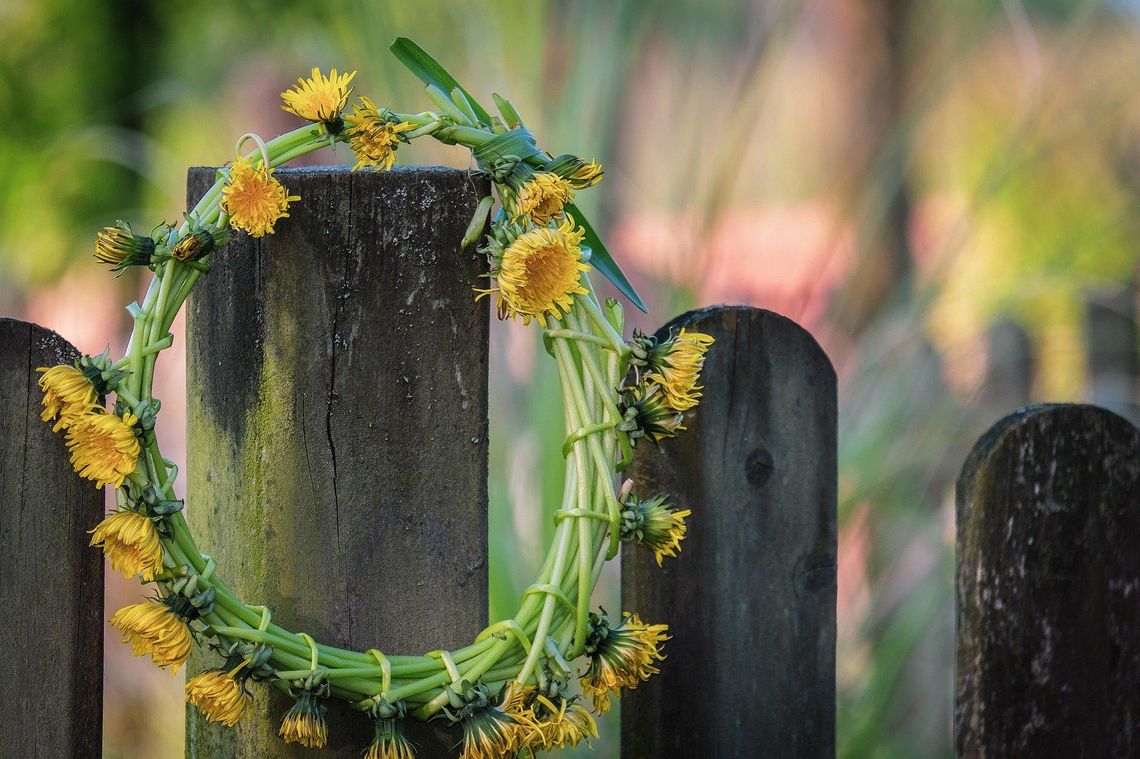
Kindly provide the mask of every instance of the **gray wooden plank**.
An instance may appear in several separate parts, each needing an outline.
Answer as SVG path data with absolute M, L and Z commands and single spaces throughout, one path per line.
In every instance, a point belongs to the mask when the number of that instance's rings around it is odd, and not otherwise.
M 74 361 L 79 353 L 58 334 L 37 325 L 0 317 L 0 445 L 0 535 L 5 549 L 0 552 L 0 628 L 5 631 L 0 667 L 0 756 L 25 757 L 100 756 L 102 733 L 103 564 L 101 551 L 88 547 L 89 531 L 104 517 L 104 493 L 74 473 L 62 437 L 40 419 L 42 395 L 38 387 L 36 368 Z
M 830 362 L 811 335 L 789 319 L 761 309 L 719 307 L 684 314 L 663 327 L 658 336 L 680 327 L 711 334 L 717 341 L 706 356 L 701 404 L 685 418 L 688 430 L 656 449 L 647 444 L 637 448 L 633 472 L 639 495 L 667 492 L 681 508 L 693 509 L 681 555 L 658 568 L 649 550 L 627 545 L 622 554 L 623 608 L 639 613 L 646 622 L 668 623 L 673 639 L 666 643 L 662 673 L 622 697 L 622 749 L 625 759 L 661 759 L 699 757 L 833 757 L 835 746 L 836 524 L 836 377 Z
M 275 234 L 255 241 L 241 234 L 215 258 L 214 267 L 193 294 L 188 319 L 189 519 L 204 551 L 216 557 L 220 572 L 247 603 L 269 604 L 276 622 L 334 645 L 406 654 L 465 645 L 487 624 L 487 428 L 488 306 L 472 297 L 486 262 L 472 250 L 461 254 L 458 246 L 479 198 L 488 188 L 465 172 L 435 167 L 376 172 L 321 168 L 278 171 L 290 192 L 301 196 Z M 281 693 L 258 688 L 254 713 L 233 730 L 208 724 L 189 709 L 188 757 L 291 757 L 311 754 L 277 739 L 277 725 L 289 702 Z M 330 700 L 330 757 L 356 757 L 372 736 L 367 719 Z M 438 729 L 419 732 L 420 757 L 443 756 L 457 738 Z M 189 199 L 198 198 L 213 179 L 213 169 L 192 169 L 189 178 Z M 197 668 L 213 661 L 198 654 Z
M 1048 405 L 1025 408 L 998 422 L 978 441 L 962 469 L 957 490 L 957 654 L 955 724 L 957 757 L 1123 757 L 1140 755 L 1140 535 L 1140 433 L 1132 424 L 1104 409 L 1082 405 Z

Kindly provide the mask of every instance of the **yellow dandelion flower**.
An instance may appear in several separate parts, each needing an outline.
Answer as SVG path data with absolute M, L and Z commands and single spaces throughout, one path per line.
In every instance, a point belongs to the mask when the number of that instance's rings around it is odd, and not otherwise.
M 110 484 L 120 487 L 126 477 L 135 471 L 141 447 L 133 426 L 138 420 L 133 414 L 127 413 L 122 416 L 105 413 L 101 410 L 74 417 L 67 428 L 66 444 L 71 454 L 71 465 L 80 476 L 93 480 L 100 488 Z
M 546 750 L 575 746 L 583 740 L 598 737 L 596 722 L 587 709 L 575 698 L 566 698 L 560 694 L 552 697 L 537 692 L 533 687 L 515 689 L 504 706 L 505 713 L 519 726 L 517 749 Z
M 660 670 L 654 664 L 665 659 L 659 647 L 667 639 L 667 625 L 645 625 L 636 614 L 625 613 L 620 624 L 610 627 L 604 612 L 601 616 L 590 614 L 591 632 L 585 649 L 590 658 L 590 666 L 581 680 L 583 693 L 591 698 L 594 711 L 600 715 L 608 711 L 611 705 L 610 695 L 618 696 L 621 688 L 634 688 Z
M 506 319 L 521 315 L 526 325 L 536 318 L 545 329 L 547 315 L 559 320 L 572 307 L 574 294 L 587 294 L 581 282 L 581 272 L 590 270 L 590 266 L 582 262 L 579 245 L 584 235 L 584 230 L 574 228 L 572 220 L 567 218 L 557 229 L 541 228 L 532 230 L 517 237 L 504 251 L 497 274 L 500 316 Z M 485 295 L 495 290 L 481 291 Z
M 308 748 L 322 748 L 326 745 L 328 737 L 328 726 L 325 718 L 326 708 L 317 694 L 306 691 L 300 694 L 281 722 L 279 734 L 287 743 L 295 743 Z
M 53 427 L 53 432 L 68 428 L 76 418 L 89 412 L 98 405 L 98 396 L 95 387 L 82 370 L 71 365 L 64 364 L 51 367 L 41 367 L 36 370 L 42 375 L 37 382 L 43 394 L 41 419 L 46 422 L 57 420 Z
M 104 227 L 97 235 L 94 255 L 97 261 L 111 266 L 113 271 L 120 272 L 131 265 L 141 265 L 146 266 L 150 264 L 156 245 L 153 239 L 134 234 L 129 224 L 121 221 L 115 226 Z
M 252 697 L 236 677 L 248 662 L 244 661 L 232 670 L 209 670 L 193 677 L 185 685 L 185 701 L 198 709 L 208 721 L 222 724 L 231 727 L 239 721 L 252 702 Z
M 353 171 L 364 167 L 379 166 L 386 170 L 390 170 L 394 164 L 396 151 L 401 141 L 401 134 L 412 129 L 414 125 L 407 122 L 395 122 L 385 118 L 369 98 L 361 97 L 359 104 L 354 104 L 353 113 L 345 119 L 347 127 L 346 136 L 357 160 Z
M 313 68 L 309 78 L 298 78 L 296 85 L 282 93 L 283 109 L 304 119 L 329 125 L 337 122 L 346 106 L 352 89 L 349 85 L 356 75 L 356 71 L 339 75 L 334 67 L 328 77 L 323 76 L 318 68 Z
M 687 332 L 683 327 L 677 335 L 655 347 L 649 354 L 647 379 L 659 384 L 663 391 L 667 405 L 678 411 L 685 411 L 698 405 L 702 387 L 698 383 L 707 350 L 715 340 L 707 334 L 696 332 Z
M 539 172 L 527 181 L 518 191 L 515 219 L 527 216 L 538 226 L 545 225 L 562 214 L 565 204 L 572 202 L 574 193 L 570 182 L 551 172 Z
M 123 643 L 129 643 L 135 656 L 149 654 L 155 664 L 161 667 L 171 667 L 174 673 L 184 664 L 191 650 L 191 632 L 185 621 L 171 610 L 165 602 L 156 600 L 148 601 L 128 606 L 117 611 L 108 623 L 123 633 Z
M 101 546 L 111 563 L 113 569 L 122 573 L 129 578 L 141 574 L 144 581 L 151 581 L 163 568 L 163 551 L 157 530 L 152 520 L 141 514 L 131 511 L 119 511 L 109 515 L 92 531 L 91 546 Z
M 685 518 L 691 515 L 691 510 L 675 510 L 667 503 L 666 496 L 658 495 L 644 500 L 629 498 L 622 513 L 621 537 L 624 541 L 637 543 L 649 547 L 654 553 L 657 562 L 660 567 L 664 556 L 675 557 L 687 532 Z
M 263 165 L 254 166 L 252 158 L 239 156 L 234 159 L 228 180 L 222 191 L 221 208 L 230 218 L 230 223 L 234 228 L 248 232 L 253 237 L 258 238 L 274 232 L 274 226 L 277 221 L 288 216 L 289 203 L 300 200 L 299 196 L 289 194 L 274 174 L 274 170 Z

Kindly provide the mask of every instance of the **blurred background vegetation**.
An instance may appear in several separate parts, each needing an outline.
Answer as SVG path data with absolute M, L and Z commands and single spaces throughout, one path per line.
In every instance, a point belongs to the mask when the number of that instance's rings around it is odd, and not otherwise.
M 1016 406 L 1035 401 L 1095 401 L 1137 420 L 1137 301 L 1140 182 L 1140 10 L 1136 2 L 1057 0 L 702 0 L 315 2 L 276 0 L 184 4 L 148 1 L 0 0 L 0 314 L 39 321 L 89 352 L 122 348 L 127 320 L 117 305 L 136 297 L 137 278 L 110 279 L 90 258 L 95 230 L 119 217 L 145 228 L 182 212 L 186 164 L 218 164 L 231 158 L 234 138 L 249 130 L 272 136 L 294 124 L 279 108 L 278 92 L 314 65 L 358 70 L 357 91 L 409 111 L 429 105 L 416 83 L 385 51 L 394 36 L 409 35 L 439 57 L 479 98 L 494 90 L 510 95 L 547 148 L 595 156 L 606 165 L 606 182 L 582 198 L 653 310 L 633 324 L 652 329 L 680 310 L 709 303 L 746 303 L 789 314 L 818 335 L 840 375 L 839 745 L 846 757 L 942 757 L 951 755 L 953 483 L 969 446 L 992 423 Z M 493 344 L 492 617 L 509 612 L 538 562 L 561 484 L 554 381 L 529 331 L 497 325 Z M 181 755 L 181 679 L 157 672 L 107 634 L 107 757 L 171 757 Z M 172 350 L 164 385 L 165 450 L 183 455 L 180 360 Z M 398 154 L 402 162 L 470 165 L 459 150 L 421 145 Z M 138 587 L 108 576 L 108 608 L 137 597 Z M 315 162 L 347 162 L 344 153 L 317 155 Z M 612 575 L 603 593 L 617 609 Z M 617 755 L 613 738 L 597 755 Z

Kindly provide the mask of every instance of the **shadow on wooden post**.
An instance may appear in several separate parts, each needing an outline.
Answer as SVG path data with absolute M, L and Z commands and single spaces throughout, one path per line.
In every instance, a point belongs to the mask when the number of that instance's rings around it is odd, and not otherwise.
M 656 448 L 648 443 L 637 448 L 633 470 L 639 496 L 668 493 L 677 505 L 693 511 L 681 555 L 658 568 L 650 550 L 626 545 L 622 557 L 622 605 L 648 622 L 668 623 L 673 639 L 664 645 L 668 658 L 660 674 L 622 697 L 622 750 L 624 759 L 687 759 L 699 757 L 833 757 L 835 749 L 836 525 L 837 474 L 836 445 L 836 377 L 830 362 L 811 335 L 789 319 L 767 311 L 748 308 L 713 308 L 682 315 L 661 329 L 659 338 L 680 327 L 710 334 L 717 340 L 708 353 L 703 376 L 704 398 L 687 420 L 688 431 Z
M 957 488 L 957 647 L 955 725 L 957 757 L 1123 757 L 1140 755 L 1140 444 L 1140 432 L 1127 421 L 1101 408 L 1078 405 L 1047 405 L 1023 409 L 998 422 L 978 441 L 962 469 Z
M 485 185 L 454 169 L 422 169 L 375 172 L 320 168 L 278 171 L 289 192 L 302 196 L 272 236 L 256 241 L 241 235 L 220 252 L 192 299 L 188 316 L 188 516 L 202 546 L 246 603 L 269 605 L 275 622 L 333 645 L 408 655 L 465 645 L 487 624 L 487 426 L 488 306 L 472 297 L 486 262 L 473 250 L 461 254 L 458 246 Z M 206 723 L 194 709 L 188 709 L 188 757 L 298 757 L 312 754 L 277 738 L 278 722 L 290 703 L 277 689 L 256 688 L 255 709 L 233 730 Z M 357 759 L 373 735 L 368 718 L 330 700 L 330 749 L 321 755 Z M 414 735 L 421 759 L 446 756 L 458 737 L 435 724 Z M 214 179 L 213 169 L 193 169 L 189 179 L 190 200 L 197 199 Z M 197 654 L 191 672 L 217 663 L 217 656 Z
M 0 487 L 0 531 L 6 544 L 0 555 L 0 628 L 4 630 L 4 649 L 0 658 L 0 757 L 89 757 L 102 755 L 103 553 L 88 547 L 88 533 L 104 516 L 104 492 L 74 473 L 62 437 L 40 419 L 42 397 L 35 368 L 73 362 L 79 353 L 57 334 L 36 325 L 5 318 L 0 320 Z

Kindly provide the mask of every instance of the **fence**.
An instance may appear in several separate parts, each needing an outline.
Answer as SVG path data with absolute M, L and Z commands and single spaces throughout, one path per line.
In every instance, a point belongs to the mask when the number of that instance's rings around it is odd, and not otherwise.
M 188 310 L 189 515 L 203 541 L 247 601 L 271 605 L 276 620 L 341 645 L 411 651 L 466 642 L 486 625 L 487 310 L 469 297 L 481 262 L 455 251 L 482 188 L 461 172 L 436 169 L 356 174 L 325 169 L 279 171 L 290 191 L 307 199 L 271 239 L 234 241 L 224 252 Z M 718 338 L 704 371 L 705 396 L 686 433 L 659 450 L 639 446 L 632 474 L 640 492 L 666 491 L 695 511 L 684 552 L 660 569 L 641 551 L 623 554 L 622 605 L 672 626 L 662 673 L 622 698 L 622 752 L 624 757 L 829 757 L 835 754 L 836 378 L 828 358 L 805 330 L 777 314 L 752 308 L 713 308 L 684 315 L 664 327 L 689 326 Z M 1042 406 L 1007 416 L 979 441 L 959 478 L 956 751 L 962 757 L 1020 755 L 1121 756 L 1140 753 L 1140 550 L 1140 432 L 1108 411 L 1088 406 Z M 75 355 L 61 340 L 34 326 L 0 320 L 0 395 L 9 414 L 0 418 L 0 526 L 6 539 L 0 621 L 30 653 L 2 658 L 0 755 L 91 756 L 99 742 L 102 575 L 97 551 L 85 549 L 83 533 L 100 519 L 103 498 L 72 475 L 59 440 L 39 421 L 34 369 Z M 275 738 L 278 694 L 264 691 L 238 729 L 222 730 L 188 713 L 187 757 L 302 756 Z M 334 708 L 328 756 L 356 757 L 367 736 Z M 415 735 L 423 758 L 448 756 L 456 736 L 435 725 Z M 40 730 L 37 715 L 59 713 L 64 699 L 67 729 Z M 189 195 L 200 194 L 213 172 L 191 171 Z M 48 666 L 30 651 L 44 640 L 57 648 Z

